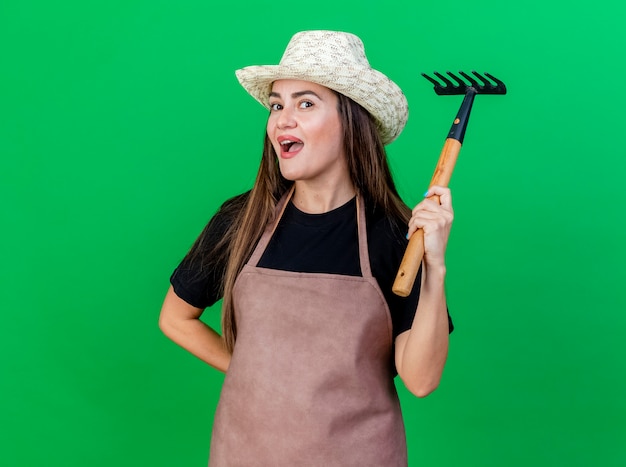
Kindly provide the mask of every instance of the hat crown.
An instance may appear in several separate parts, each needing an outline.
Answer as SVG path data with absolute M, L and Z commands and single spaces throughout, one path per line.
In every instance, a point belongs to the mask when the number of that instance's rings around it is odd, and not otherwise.
M 358 37 L 350 33 L 331 31 L 304 31 L 294 35 L 290 41 L 280 61 L 280 66 L 290 67 L 295 66 L 325 64 L 331 63 L 342 66 L 370 69 L 370 65 L 366 57 L 363 43 Z

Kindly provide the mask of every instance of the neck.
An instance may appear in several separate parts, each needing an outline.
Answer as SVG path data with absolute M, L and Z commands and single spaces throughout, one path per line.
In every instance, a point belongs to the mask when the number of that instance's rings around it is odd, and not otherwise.
M 331 187 L 326 187 L 314 186 L 304 181 L 295 181 L 295 191 L 292 200 L 295 206 L 300 210 L 306 213 L 313 214 L 321 214 L 332 210 L 343 205 L 355 196 L 356 191 L 351 182 L 346 183 Z

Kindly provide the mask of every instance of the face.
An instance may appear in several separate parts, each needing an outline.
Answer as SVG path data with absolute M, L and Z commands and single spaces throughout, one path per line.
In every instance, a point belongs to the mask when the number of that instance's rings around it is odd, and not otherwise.
M 267 124 L 267 133 L 278 156 L 281 173 L 287 180 L 314 182 L 330 185 L 344 182 L 349 176 L 343 148 L 343 136 L 340 118 L 337 107 L 338 99 L 335 93 L 326 87 L 305 81 L 291 80 L 274 81 L 270 98 L 270 114 Z

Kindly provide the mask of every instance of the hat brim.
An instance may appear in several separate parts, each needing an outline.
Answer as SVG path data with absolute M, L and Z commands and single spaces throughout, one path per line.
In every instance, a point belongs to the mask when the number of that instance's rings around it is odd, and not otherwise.
M 273 82 L 280 79 L 290 79 L 308 81 L 327 87 L 352 99 L 366 109 L 374 118 L 379 129 L 381 138 L 384 144 L 390 143 L 397 138 L 404 127 L 408 118 L 408 106 L 406 98 L 399 87 L 385 75 L 371 68 L 341 67 L 310 67 L 297 69 L 283 65 L 268 65 L 266 66 L 249 66 L 236 71 L 236 75 L 240 83 L 248 93 L 265 107 L 269 109 L 269 96 Z

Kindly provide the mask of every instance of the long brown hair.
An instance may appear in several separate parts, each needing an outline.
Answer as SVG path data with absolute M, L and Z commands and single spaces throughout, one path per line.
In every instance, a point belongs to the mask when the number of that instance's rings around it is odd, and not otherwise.
M 227 261 L 223 284 L 224 297 L 222 307 L 222 332 L 226 348 L 231 352 L 234 348 L 237 332 L 233 299 L 233 288 L 238 275 L 251 255 L 267 224 L 272 220 L 277 202 L 293 184 L 282 176 L 278 167 L 277 156 L 266 133 L 261 162 L 254 185 L 245 202 L 239 206 L 234 218 L 221 243 L 228 246 L 222 250 Z M 338 109 L 343 129 L 343 144 L 351 179 L 358 194 L 363 197 L 366 205 L 382 210 L 392 222 L 400 228 L 406 225 L 410 217 L 410 210 L 402 201 L 397 192 L 388 163 L 386 152 L 374 120 L 364 108 L 346 96 L 338 93 Z M 201 256 L 212 255 L 215 251 L 205 250 Z M 200 237 L 195 244 L 202 244 Z M 198 252 L 194 244 L 190 256 L 194 249 Z

